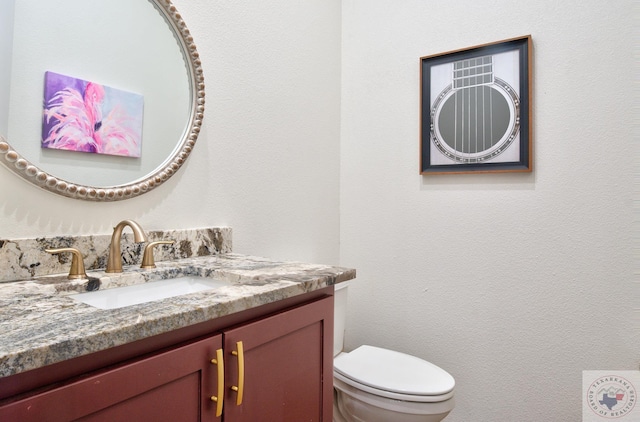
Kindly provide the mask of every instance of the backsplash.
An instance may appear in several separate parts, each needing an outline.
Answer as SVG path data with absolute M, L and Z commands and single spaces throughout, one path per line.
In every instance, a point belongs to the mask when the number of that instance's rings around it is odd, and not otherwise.
M 77 249 L 83 254 L 86 271 L 104 269 L 107 263 L 111 234 L 90 236 L 61 236 L 46 238 L 8 240 L 0 239 L 0 282 L 23 280 L 54 274 L 68 273 L 71 262 L 71 254 L 66 253 L 51 255 L 44 250 L 52 248 L 72 247 Z M 208 228 L 146 232 L 149 242 L 160 240 L 172 240 L 176 243 L 169 245 L 160 245 L 153 250 L 156 262 L 177 259 L 214 255 L 232 252 L 232 230 L 228 227 Z M 134 243 L 132 234 L 126 228 L 121 241 L 122 265 L 140 264 L 145 243 Z

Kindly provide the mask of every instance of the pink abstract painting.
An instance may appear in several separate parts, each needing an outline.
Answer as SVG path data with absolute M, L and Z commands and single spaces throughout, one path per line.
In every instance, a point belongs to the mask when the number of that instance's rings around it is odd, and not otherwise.
M 42 134 L 42 148 L 47 148 L 131 157 L 140 157 L 142 136 L 143 100 L 142 95 L 116 89 L 103 85 L 47 71 L 45 75 L 43 123 Z

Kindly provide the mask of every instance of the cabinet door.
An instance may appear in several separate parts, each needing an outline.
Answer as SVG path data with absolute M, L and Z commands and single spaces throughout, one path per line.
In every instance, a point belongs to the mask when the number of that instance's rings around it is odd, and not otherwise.
M 249 422 L 264 421 L 295 422 L 305 421 L 328 422 L 332 421 L 333 379 L 332 345 L 333 341 L 333 296 L 230 330 L 224 331 L 226 377 L 225 422 L 245 421 Z M 244 380 L 238 367 L 244 361 Z M 239 394 L 243 400 L 238 403 Z
M 216 357 L 216 350 L 222 348 L 222 335 L 208 338 L 86 377 L 68 384 L 0 407 L 0 421 L 68 421 L 72 420 L 93 421 L 188 421 L 215 420 L 216 405 L 211 400 L 211 396 L 217 396 L 217 364 L 211 363 L 211 359 Z

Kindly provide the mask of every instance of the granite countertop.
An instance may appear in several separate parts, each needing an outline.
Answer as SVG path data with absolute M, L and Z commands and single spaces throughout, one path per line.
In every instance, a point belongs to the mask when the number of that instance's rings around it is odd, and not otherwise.
M 87 271 L 91 280 L 71 281 L 66 279 L 66 274 L 39 277 L 32 280 L 6 283 L 0 283 L 0 377 L 5 377 L 76 357 L 106 349 L 295 296 L 355 278 L 355 270 L 325 265 L 273 261 L 268 259 L 231 253 L 218 255 L 159 262 L 154 270 L 143 270 L 136 266 L 125 267 L 123 274 L 108 274 L 103 271 Z M 215 289 L 117 309 L 103 310 L 76 301 L 68 295 L 96 288 L 102 289 L 176 277 L 181 275 L 198 275 L 226 280 L 232 284 Z

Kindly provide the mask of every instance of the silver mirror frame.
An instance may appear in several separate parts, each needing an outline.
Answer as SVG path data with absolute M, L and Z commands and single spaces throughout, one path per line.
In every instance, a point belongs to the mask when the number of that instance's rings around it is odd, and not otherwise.
M 192 37 L 183 19 L 170 0 L 151 0 L 158 9 L 165 16 L 181 46 L 188 71 L 191 100 L 188 123 L 182 137 L 169 157 L 156 169 L 146 176 L 130 183 L 109 187 L 93 187 L 70 182 L 45 172 L 27 160 L 11 147 L 7 140 L 0 135 L 0 162 L 13 172 L 27 181 L 53 193 L 76 199 L 95 201 L 116 201 L 132 198 L 150 191 L 159 186 L 177 172 L 187 159 L 195 144 L 201 128 L 204 113 L 205 97 L 204 79 L 200 59 Z

